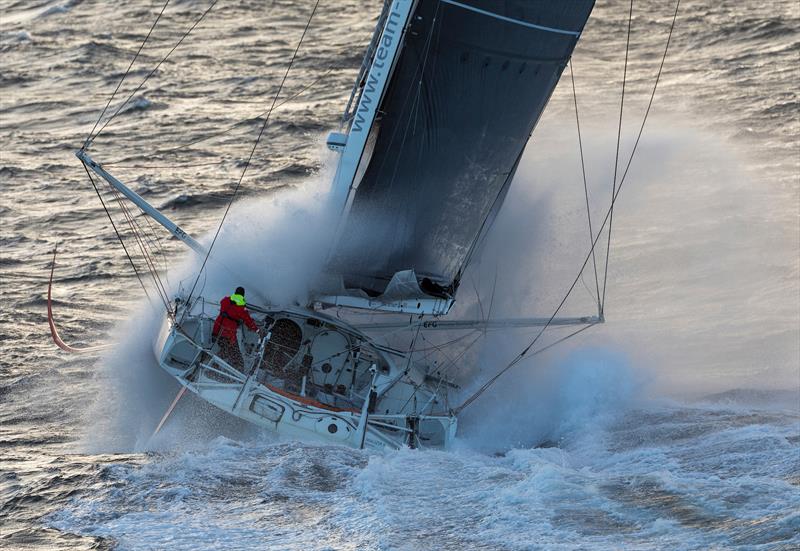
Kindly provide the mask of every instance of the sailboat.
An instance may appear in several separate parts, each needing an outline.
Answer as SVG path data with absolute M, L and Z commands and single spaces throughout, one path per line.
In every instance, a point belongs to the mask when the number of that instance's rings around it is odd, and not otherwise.
M 187 391 L 231 414 L 287 438 L 331 443 L 358 448 L 451 448 L 455 437 L 461 408 L 452 403 L 455 385 L 424 355 L 390 346 L 380 335 L 387 330 L 429 331 L 492 328 L 569 326 L 588 327 L 603 321 L 602 311 L 582 317 L 550 317 L 504 320 L 449 319 L 465 269 L 476 256 L 502 206 L 528 141 L 573 52 L 594 5 L 594 0 L 537 1 L 519 0 L 385 0 L 339 126 L 326 140 L 338 158 L 328 198 L 337 223 L 325 270 L 307 304 L 247 304 L 260 331 L 237 331 L 237 345 L 243 361 L 238 366 L 222 353 L 211 329 L 218 314 L 217 299 L 182 290 L 171 298 L 153 350 L 160 366 L 182 386 L 179 396 Z M 84 146 L 76 155 L 84 165 L 196 253 L 207 260 L 212 252 L 95 161 Z M 341 312 L 392 314 L 391 320 L 357 324 Z

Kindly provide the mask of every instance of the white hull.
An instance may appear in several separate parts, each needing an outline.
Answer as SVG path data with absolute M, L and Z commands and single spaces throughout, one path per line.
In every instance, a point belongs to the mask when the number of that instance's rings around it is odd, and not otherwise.
M 330 443 L 358 448 L 383 448 L 418 447 L 447 448 L 455 436 L 457 420 L 445 407 L 447 384 L 432 384 L 425 375 L 424 367 L 409 363 L 406 355 L 381 346 L 356 329 L 340 320 L 308 310 L 250 310 L 256 322 L 269 332 L 263 340 L 249 331 L 239 330 L 239 349 L 242 353 L 243 365 L 233 366 L 221 356 L 211 336 L 214 317 L 204 311 L 207 305 L 199 299 L 187 313 L 180 300 L 173 316 L 166 318 L 155 347 L 160 366 L 193 393 L 222 410 L 290 439 Z

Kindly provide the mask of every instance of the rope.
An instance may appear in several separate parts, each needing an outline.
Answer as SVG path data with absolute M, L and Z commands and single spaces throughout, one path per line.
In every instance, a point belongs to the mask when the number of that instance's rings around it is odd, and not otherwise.
M 104 168 L 112 164 L 115 164 L 119 167 L 123 168 L 140 169 L 164 169 L 189 168 L 221 165 L 231 159 L 221 159 L 221 160 L 205 162 L 190 163 L 173 163 L 166 165 L 145 165 L 133 164 L 103 163 Z M 133 159 L 135 157 L 131 157 L 126 159 L 122 159 L 122 162 Z
M 153 247 L 149 242 L 145 241 L 146 235 L 128 208 L 119 192 L 109 185 L 113 195 L 118 204 L 129 227 L 155 285 L 159 297 L 170 315 L 168 296 L 165 287 L 158 274 L 152 254 Z M 83 164 L 89 178 L 123 249 L 148 299 L 152 300 L 150 295 L 133 258 L 125 243 L 123 238 L 92 176 L 85 164 Z
M 619 155 L 621 136 L 627 72 L 632 19 L 633 0 L 631 0 L 629 14 L 626 43 L 622 88 L 620 102 L 619 117 L 614 169 L 612 185 L 612 200 L 616 192 L 616 184 L 619 161 Z M 610 216 L 608 230 L 606 256 L 604 268 L 604 272 L 602 292 L 602 297 L 600 307 L 600 316 L 602 317 L 604 309 L 610 252 L 613 218 L 613 202 Z
M 660 81 L 678 14 L 681 0 L 677 0 L 668 34 L 664 51 L 645 113 L 625 169 L 614 194 L 611 203 L 589 251 L 568 291 L 548 321 L 524 350 L 496 375 L 485 384 L 454 411 L 458 413 L 472 403 L 502 375 L 522 360 L 527 353 L 539 339 L 563 306 L 565 302 L 577 283 L 589 261 L 603 231 L 610 218 L 611 212 L 619 196 L 636 152 L 653 103 L 657 88 Z M 554 343 L 534 352 L 531 356 L 536 355 L 553 346 L 591 327 L 596 324 L 589 324 Z
M 438 350 L 445 358 L 447 362 L 438 368 L 439 377 L 439 381 L 429 401 L 419 412 L 422 413 L 438 393 L 444 380 L 444 373 L 457 363 L 482 336 L 482 333 L 479 332 L 475 338 L 468 346 L 464 347 L 456 357 L 452 357 L 442 350 Z M 404 411 L 413 398 L 414 398 L 421 387 L 411 382 L 414 387 L 414 391 L 398 411 Z M 418 350 L 411 350 L 410 353 L 411 355 Z M 424 335 L 422 335 L 423 340 L 428 342 Z
M 303 94 L 328 75 L 333 71 L 333 67 L 329 67 L 326 72 L 296 93 L 279 103 L 271 110 L 265 111 L 253 117 L 248 118 L 235 123 L 218 132 L 213 133 L 178 146 L 163 149 L 150 153 L 150 156 L 154 157 L 177 152 L 194 145 L 223 135 L 228 133 L 240 126 L 247 123 L 257 121 L 263 117 L 271 114 L 272 110 L 277 109 L 295 99 Z M 137 158 L 136 156 L 128 157 L 104 163 L 104 166 L 115 166 Z M 186 165 L 177 165 L 183 167 L 194 166 L 205 166 L 219 164 L 225 161 L 217 161 L 215 162 L 201 163 Z M 136 165 L 131 168 L 174 168 L 176 165 L 156 166 L 142 166 Z
M 164 306 L 167 312 L 170 313 L 168 294 L 158 274 L 157 269 L 151 255 L 152 250 L 143 237 L 144 233 L 125 202 L 121 194 L 115 189 L 109 185 L 124 216 L 132 233 L 141 253 L 143 259 L 154 282 L 155 287 Z
M 393 129 L 387 145 L 387 149 L 391 149 L 394 143 L 401 125 L 400 120 L 405 111 L 412 94 L 414 99 L 410 106 L 409 117 L 406 123 L 397 157 L 397 161 L 392 172 L 392 176 L 389 186 L 394 181 L 400 160 L 400 154 L 404 148 L 405 141 L 406 141 L 412 117 L 416 119 L 417 113 L 417 108 L 420 97 L 422 84 L 424 77 L 424 73 L 427 62 L 433 35 L 435 30 L 439 11 L 438 4 L 424 46 L 424 55 L 421 65 L 418 61 L 414 71 L 414 81 L 419 76 L 416 93 L 406 95 L 397 117 L 398 122 Z M 383 169 L 387 162 L 389 156 L 384 156 L 376 172 L 378 174 L 383 174 Z
M 195 290 L 200 277 L 204 270 L 213 248 L 218 238 L 223 225 L 237 194 L 255 152 L 258 146 L 269 121 L 270 117 L 300 48 L 319 4 L 319 0 L 316 0 L 314 7 L 309 17 L 299 41 L 294 51 L 282 80 L 275 95 L 271 106 L 248 157 L 240 177 L 235 187 L 207 251 L 197 276 L 187 298 L 186 302 L 189 303 Z M 185 315 L 191 308 L 186 308 L 183 315 Z
M 171 0 L 167 0 L 153 23 L 144 39 L 129 65 L 106 104 L 83 144 L 83 149 L 87 148 L 94 132 L 120 88 L 122 84 L 130 72 L 134 64 L 145 45 L 149 39 L 158 22 L 163 14 L 170 1 Z
M 144 233 L 150 243 L 152 248 L 150 249 L 157 248 L 157 252 L 161 259 L 166 280 L 169 285 L 169 278 L 168 274 L 169 268 L 168 260 L 158 231 L 157 232 L 151 221 L 149 216 L 145 215 L 144 219 L 150 231 L 150 234 Z M 154 248 L 152 245 L 154 240 L 156 244 Z
M 464 409 L 472 403 L 486 390 L 501 376 L 520 361 L 522 357 L 518 357 L 485 383 L 482 387 L 463 403 L 453 411 L 456 416 Z M 595 325 L 596 324 L 589 324 L 544 347 L 533 352 L 529 357 L 533 357 L 571 338 Z
M 117 109 L 98 131 L 87 139 L 86 144 L 97 138 L 109 124 L 121 111 L 135 95 L 180 45 L 199 24 L 216 4 L 219 0 L 213 0 L 211 4 L 185 33 L 181 37 L 173 47 L 145 77 L 137 87 Z
M 636 150 L 643 132 L 644 127 L 653 103 L 657 86 L 659 82 L 663 69 L 677 17 L 681 0 L 677 0 L 675 10 L 667 39 L 664 53 L 657 74 L 653 90 L 650 97 L 647 107 L 630 156 L 628 160 L 617 190 L 617 195 L 619 194 L 619 190 L 628 173 Z M 614 201 L 611 202 L 613 207 Z
M 576 123 L 579 146 L 583 183 L 585 198 L 590 244 L 594 235 L 592 224 L 589 198 L 584 156 L 584 151 L 582 145 L 582 139 L 579 116 L 577 96 L 574 76 L 572 59 L 570 59 L 569 65 L 575 111 Z M 592 248 L 592 262 L 596 288 L 596 296 L 598 311 L 598 315 L 602 314 L 600 290 L 595 251 Z
M 81 166 L 83 166 L 108 218 L 121 245 L 134 271 L 139 282 L 143 289 L 148 300 L 152 300 L 135 264 L 115 223 L 107 207 L 91 174 L 83 161 Z

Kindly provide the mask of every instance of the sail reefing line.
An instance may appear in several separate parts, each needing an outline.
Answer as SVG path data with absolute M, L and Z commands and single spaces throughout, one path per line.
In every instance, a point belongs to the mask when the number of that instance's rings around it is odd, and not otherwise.
M 677 0 L 669 29 L 664 50 L 647 106 L 632 149 L 621 177 L 599 230 L 575 278 L 561 301 L 549 319 L 555 319 L 581 277 L 603 232 L 606 225 L 609 221 L 614 205 L 618 199 L 627 175 L 636 152 L 655 97 L 656 92 L 663 70 L 678 14 L 681 0 Z M 594 326 L 595 324 L 587 325 L 549 345 L 533 351 L 529 356 L 528 354 L 551 324 L 548 323 L 540 330 L 529 344 L 510 362 L 496 374 L 481 386 L 460 405 L 453 411 L 457 414 L 474 402 L 478 398 L 504 374 L 527 357 L 532 357 Z

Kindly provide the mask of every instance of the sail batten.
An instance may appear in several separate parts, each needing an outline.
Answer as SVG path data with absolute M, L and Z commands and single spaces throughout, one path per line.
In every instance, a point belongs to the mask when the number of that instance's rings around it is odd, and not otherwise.
M 424 276 L 428 288 L 455 291 L 463 268 L 499 211 L 523 150 L 563 71 L 593 6 L 593 0 L 567 0 L 555 3 L 543 0 L 418 0 L 410 10 L 401 43 L 396 49 L 392 74 L 384 89 L 359 156 L 359 166 L 351 172 L 345 211 L 331 265 L 343 278 L 346 287 L 382 293 L 396 273 L 411 270 Z M 364 132 L 353 118 L 349 132 Z
M 576 37 L 580 35 L 580 32 L 561 29 L 539 25 L 521 20 L 503 16 L 493 12 L 477 8 L 477 7 L 452 0 L 441 0 L 441 2 L 466 9 L 482 15 L 530 28 L 548 32 L 571 35 Z

